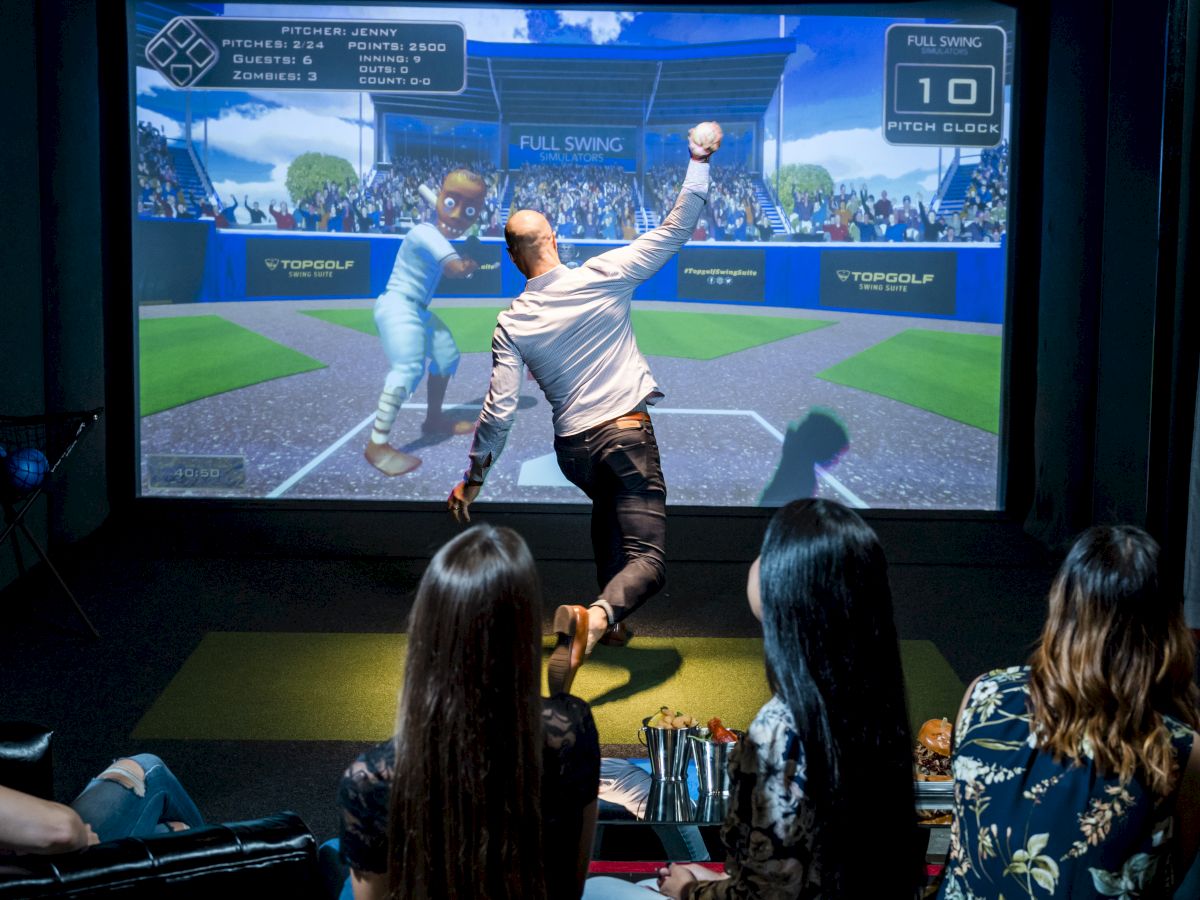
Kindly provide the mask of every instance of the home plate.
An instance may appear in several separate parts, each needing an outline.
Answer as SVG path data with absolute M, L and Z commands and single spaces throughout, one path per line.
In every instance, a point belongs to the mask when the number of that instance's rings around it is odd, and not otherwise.
M 519 486 L 545 487 L 574 487 L 560 471 L 555 453 L 550 453 L 527 461 L 521 464 L 518 480 Z

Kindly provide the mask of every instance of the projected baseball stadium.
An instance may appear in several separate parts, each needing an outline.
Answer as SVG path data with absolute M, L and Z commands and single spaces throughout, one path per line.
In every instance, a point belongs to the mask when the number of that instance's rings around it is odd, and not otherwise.
M 731 507 L 778 505 L 801 496 L 824 496 L 860 508 L 995 509 L 1000 439 L 1014 12 L 997 3 L 938 4 L 925 19 L 922 4 L 803 7 L 552 8 L 135 2 L 129 65 L 137 87 L 132 132 L 134 285 L 141 496 L 439 502 L 463 476 L 475 424 L 488 390 L 497 317 L 526 287 L 505 246 L 505 225 L 522 209 L 541 212 L 554 230 L 561 262 L 572 269 L 654 233 L 675 204 L 689 162 L 688 131 L 702 121 L 719 122 L 724 136 L 711 161 L 711 187 L 690 241 L 641 282 L 631 297 L 633 333 L 663 395 L 651 408 L 670 505 Z M 480 499 L 508 503 L 579 503 L 585 499 L 556 465 L 551 407 L 533 377 L 526 377 L 511 430 Z

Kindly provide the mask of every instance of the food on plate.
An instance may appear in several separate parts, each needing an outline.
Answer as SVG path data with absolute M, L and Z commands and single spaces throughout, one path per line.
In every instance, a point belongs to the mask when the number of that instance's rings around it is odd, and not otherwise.
M 708 721 L 707 725 L 699 728 L 697 736 L 701 739 L 717 743 L 736 743 L 739 739 L 739 734 L 723 725 L 720 718 L 714 717 Z
M 914 750 L 914 771 L 917 780 L 938 781 L 948 781 L 952 779 L 950 760 L 952 737 L 952 725 L 946 718 L 927 720 L 920 728 Z
M 929 719 L 921 726 L 914 748 L 914 777 L 917 781 L 948 782 L 952 780 L 951 763 L 952 725 L 948 719 Z M 918 821 L 923 825 L 949 825 L 953 819 L 951 811 L 942 809 L 918 810 Z
M 720 743 L 732 743 L 737 741 L 737 735 L 732 731 L 723 725 L 720 718 L 714 717 L 707 723 L 710 739 L 715 742 Z
M 660 710 L 648 719 L 645 723 L 647 727 L 664 729 L 671 728 L 679 730 L 696 726 L 698 722 L 694 717 L 686 715 L 678 711 L 672 713 L 669 707 L 663 706 Z

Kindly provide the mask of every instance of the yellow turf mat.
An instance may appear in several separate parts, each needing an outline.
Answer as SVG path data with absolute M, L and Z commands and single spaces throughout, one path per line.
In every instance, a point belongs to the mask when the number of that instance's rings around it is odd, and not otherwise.
M 214 632 L 207 635 L 137 725 L 132 736 L 142 739 L 284 740 L 378 741 L 391 734 L 407 639 L 403 634 Z M 717 714 L 732 727 L 744 727 L 769 696 L 762 661 L 762 641 L 743 638 L 638 638 L 626 649 L 599 647 L 577 676 L 573 692 L 591 702 L 603 744 L 633 744 L 641 719 L 665 704 L 705 719 Z M 964 686 L 931 641 L 900 641 L 909 697 L 910 716 L 916 724 L 932 716 L 954 715 Z

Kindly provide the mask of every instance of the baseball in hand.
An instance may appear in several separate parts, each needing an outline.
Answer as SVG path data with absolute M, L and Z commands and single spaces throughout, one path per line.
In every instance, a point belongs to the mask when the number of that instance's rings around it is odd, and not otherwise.
M 705 158 L 719 148 L 723 133 L 718 123 L 709 121 L 700 123 L 689 131 L 689 148 L 693 156 L 699 158 Z

